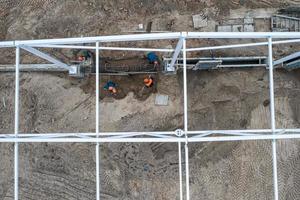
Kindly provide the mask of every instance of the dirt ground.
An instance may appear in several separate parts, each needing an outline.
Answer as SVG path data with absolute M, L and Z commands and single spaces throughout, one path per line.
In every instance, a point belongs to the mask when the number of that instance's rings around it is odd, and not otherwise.
M 268 71 L 257 69 L 247 70 L 228 70 L 209 72 L 188 73 L 189 105 L 189 126 L 191 130 L 257 128 L 269 128 L 268 82 Z M 190 144 L 191 199 L 272 199 L 272 166 L 270 142 L 239 142 Z M 178 169 L 177 144 L 151 144 L 106 144 L 101 146 L 101 172 L 102 198 L 107 199 L 178 199 Z M 94 144 L 27 144 L 20 147 L 20 185 L 21 189 L 20 194 L 24 199 L 94 199 L 95 191 L 95 161 Z M 21 132 L 86 132 L 95 131 L 95 95 L 85 89 L 85 80 L 81 81 L 69 79 L 65 75 L 25 73 L 21 77 Z M 110 131 L 174 130 L 183 126 L 183 118 L 182 73 L 173 76 L 159 76 L 158 84 L 156 92 L 141 101 L 132 90 L 123 98 L 116 100 L 108 96 L 101 99 L 100 109 L 101 115 L 101 131 Z M 299 97 L 297 93 L 300 82 L 299 72 L 276 71 L 275 76 L 277 127 L 299 127 Z M 299 166 L 298 149 L 299 141 L 278 141 L 279 181 L 281 199 L 299 199 L 297 166 Z M 12 132 L 13 104 L 13 74 L 1 74 L 1 97 L 5 96 L 6 108 L 1 103 L 1 133 Z M 1 156 L 5 162 L 1 162 L 2 199 L 12 199 L 13 186 L 12 171 L 13 161 L 11 157 L 13 153 L 12 145 L 1 144 Z M 154 101 L 156 93 L 170 95 L 169 106 L 155 106 Z M 139 83 L 141 77 L 132 77 L 122 76 L 113 80 L 119 83 Z M 100 77 L 103 81 L 111 77 Z
M 153 30 L 170 31 L 194 31 L 191 15 L 205 13 L 213 21 L 224 19 L 237 9 L 276 8 L 300 4 L 299 0 L 259 0 L 244 1 L 240 0 L 178 1 L 151 1 L 124 0 L 120 1 L 96 0 L 81 1 L 23 0 L 7 0 L 0 3 L 0 39 L 4 40 L 91 36 L 114 34 L 124 34 L 136 29 L 139 23 L 153 22 Z M 246 69 L 240 70 L 199 71 L 188 73 L 188 92 L 189 130 L 269 128 L 269 106 L 268 73 L 265 69 Z M 271 143 L 266 141 L 250 142 L 234 142 L 189 144 L 191 199 L 225 200 L 248 200 L 273 199 Z M 142 90 L 144 75 L 120 76 L 102 76 L 100 84 L 100 113 L 101 131 L 140 131 L 175 130 L 183 127 L 183 97 L 182 72 L 175 75 L 166 75 L 159 73 L 154 75 L 155 86 L 148 90 Z M 67 74 L 47 73 L 22 73 L 20 80 L 20 133 L 74 132 L 95 132 L 95 78 L 93 74 L 83 79 L 70 78 Z M 101 199 L 117 200 L 142 199 L 156 200 L 179 199 L 178 146 L 174 144 L 151 143 L 147 144 L 101 144 Z M 95 144 L 58 144 L 20 144 L 19 177 L 20 181 L 20 199 L 29 200 L 49 199 L 84 200 L 95 199 Z M 299 71 L 275 70 L 275 83 L 276 127 L 281 128 L 299 128 L 300 116 Z M 300 200 L 299 141 L 295 140 L 278 141 L 278 167 L 280 199 L 293 200 Z M 0 73 L 0 134 L 12 133 L 14 121 L 14 73 Z M 13 145 L 0 143 L 0 200 L 13 200 Z M 266 48 L 248 48 L 243 50 L 215 51 L 214 56 L 227 56 L 266 55 Z M 142 43 L 119 43 L 114 45 L 123 45 L 147 47 L 176 47 L 176 41 L 155 41 Z M 144 55 L 134 53 L 112 52 L 101 52 L 101 57 L 124 58 Z M 188 46 L 205 46 L 214 44 L 235 43 L 242 41 L 222 41 L 202 40 L 197 42 L 189 41 Z M 274 58 L 284 56 L 289 50 L 298 51 L 297 45 L 278 46 L 274 51 Z M 102 87 L 109 79 L 117 83 L 118 95 L 111 97 Z M 13 63 L 14 59 L 13 51 L 1 50 L 0 63 Z M 169 106 L 156 106 L 154 102 L 157 94 L 169 95 Z M 65 61 L 72 57 L 72 52 L 55 50 L 51 52 Z M 22 53 L 22 63 L 31 63 L 40 61 Z M 209 56 L 211 53 L 198 53 L 193 56 Z

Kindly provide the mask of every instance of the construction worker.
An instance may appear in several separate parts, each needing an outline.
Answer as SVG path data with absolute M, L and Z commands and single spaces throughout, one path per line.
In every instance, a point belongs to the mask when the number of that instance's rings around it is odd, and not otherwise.
M 154 64 L 155 68 L 159 63 L 158 56 L 153 52 L 148 52 L 146 55 L 147 58 L 150 64 Z
M 144 83 L 147 88 L 148 88 L 152 87 L 153 83 L 153 79 L 150 75 L 148 78 L 147 76 L 144 80 Z
M 109 81 L 105 84 L 104 89 L 105 90 L 107 90 L 112 94 L 116 95 L 117 93 L 116 84 L 114 82 L 110 81 Z
M 81 50 L 78 54 L 78 61 L 82 61 L 81 62 L 88 60 L 87 59 L 92 57 L 92 53 L 90 51 L 86 50 Z

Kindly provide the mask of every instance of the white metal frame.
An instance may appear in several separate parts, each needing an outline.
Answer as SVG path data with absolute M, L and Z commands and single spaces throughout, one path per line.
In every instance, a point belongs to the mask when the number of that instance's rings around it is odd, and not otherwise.
M 29 46 L 19 46 L 23 49 L 33 54 L 50 62 L 56 65 L 61 68 L 65 69 L 70 70 L 70 67 L 66 64 L 50 56 L 49 55 L 34 48 Z
M 189 163 L 188 144 L 192 142 L 238 141 L 257 140 L 272 140 L 273 175 L 274 195 L 274 199 L 278 200 L 278 182 L 277 171 L 276 140 L 283 139 L 300 139 L 300 129 L 276 129 L 275 122 L 274 88 L 273 71 L 273 67 L 272 46 L 278 44 L 293 43 L 300 42 L 300 33 L 292 32 L 280 32 L 276 33 L 258 32 L 253 33 L 203 32 L 175 32 L 173 33 L 137 34 L 129 35 L 123 35 L 92 37 L 57 39 L 14 41 L 0 42 L 0 48 L 6 48 L 10 47 L 16 49 L 15 82 L 15 115 L 14 134 L 0 134 L 0 143 L 7 142 L 14 143 L 14 199 L 18 200 L 18 144 L 30 142 L 59 142 L 64 143 L 71 142 L 92 143 L 96 143 L 96 199 L 100 200 L 100 144 L 108 142 L 167 142 L 178 143 L 179 165 L 179 191 L 180 200 L 183 200 L 182 157 L 182 153 L 181 144 L 184 143 L 185 157 L 186 199 L 190 200 L 189 181 Z M 173 63 L 181 52 L 183 56 L 183 68 L 184 116 L 184 130 L 146 132 L 101 132 L 100 128 L 99 97 L 99 82 L 100 78 L 99 69 L 99 50 L 143 51 L 174 52 Z M 267 46 L 268 48 L 270 98 L 271 128 L 267 129 L 235 130 L 210 130 L 188 131 L 188 112 L 187 77 L 186 54 L 191 51 L 203 51 L 207 50 L 250 47 L 256 46 Z M 37 47 L 41 48 L 92 49 L 96 50 L 96 131 L 93 133 L 42 133 L 38 134 L 28 133 L 19 133 L 19 84 L 20 60 L 20 48 L 29 49 L 37 55 L 45 59 L 45 55 L 40 53 L 35 48 Z M 99 46 L 104 43 L 128 41 L 147 41 L 150 40 L 178 40 L 178 46 L 174 49 L 138 48 Z M 235 39 L 263 39 L 268 40 L 265 42 L 249 43 L 207 47 L 191 48 L 186 48 L 186 41 L 190 39 L 208 39 L 207 38 L 218 39 L 224 39 L 228 38 Z M 63 64 L 47 55 L 47 60 L 61 64 Z M 80 46 L 80 44 L 91 44 L 92 42 L 96 46 Z M 288 39 L 284 40 L 271 41 L 274 39 Z

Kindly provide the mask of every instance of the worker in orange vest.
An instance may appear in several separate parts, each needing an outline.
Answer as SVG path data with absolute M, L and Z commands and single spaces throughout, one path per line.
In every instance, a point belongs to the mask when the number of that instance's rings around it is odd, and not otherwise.
M 116 83 L 113 82 L 113 81 L 109 81 L 105 84 L 104 89 L 105 90 L 107 90 L 111 93 L 115 95 L 117 94 Z
M 145 77 L 144 82 L 145 86 L 149 88 L 150 87 L 153 85 L 153 78 L 150 76 L 146 78 Z
M 109 90 L 112 94 L 116 94 L 117 92 L 116 88 L 111 86 L 110 88 L 109 86 Z

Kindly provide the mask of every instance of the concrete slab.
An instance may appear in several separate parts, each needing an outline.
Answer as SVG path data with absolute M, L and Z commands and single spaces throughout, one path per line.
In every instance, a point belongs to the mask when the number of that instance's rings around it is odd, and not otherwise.
M 243 32 L 243 25 L 233 25 L 232 28 L 232 32 Z
M 219 25 L 217 27 L 217 31 L 220 32 L 254 32 L 254 19 L 249 17 L 245 18 L 229 19 L 225 21 L 224 21 Z
M 244 32 L 254 32 L 255 30 L 254 31 L 254 26 L 250 24 L 248 25 L 244 25 Z
M 226 25 L 224 26 L 221 25 L 217 26 L 217 31 L 220 32 L 231 32 L 232 31 L 232 27 L 230 25 Z
M 194 15 L 192 16 L 193 18 L 193 24 L 195 29 L 206 27 L 208 24 L 208 20 L 206 16 L 200 15 Z
M 169 96 L 167 95 L 157 94 L 155 100 L 155 105 L 162 106 L 167 106 L 168 104 Z

